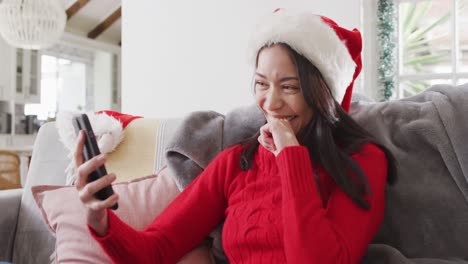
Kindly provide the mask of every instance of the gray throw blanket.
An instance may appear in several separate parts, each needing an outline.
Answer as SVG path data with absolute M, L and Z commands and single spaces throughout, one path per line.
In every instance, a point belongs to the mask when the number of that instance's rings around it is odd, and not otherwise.
M 458 87 L 448 86 L 435 86 L 420 94 L 410 98 L 381 103 L 359 101 L 352 104 L 350 114 L 354 119 L 390 149 L 396 157 L 398 165 L 398 180 L 395 185 L 387 187 L 387 201 L 384 222 L 365 256 L 363 263 L 422 264 L 468 263 L 468 137 L 468 85 Z M 174 173 L 178 185 L 181 190 L 201 172 L 206 165 L 223 149 L 253 135 L 265 121 L 259 109 L 255 106 L 233 110 L 225 116 L 215 112 L 195 112 L 187 117 L 174 137 L 168 145 L 166 155 L 168 166 Z M 213 252 L 218 263 L 227 263 L 222 251 L 220 235 L 221 225 L 212 234 L 213 240 Z

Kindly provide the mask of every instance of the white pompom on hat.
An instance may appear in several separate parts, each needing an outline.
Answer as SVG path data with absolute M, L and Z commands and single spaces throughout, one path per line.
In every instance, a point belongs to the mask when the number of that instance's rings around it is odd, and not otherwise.
M 272 13 L 264 17 L 259 22 L 250 40 L 248 50 L 249 61 L 255 65 L 258 52 L 263 46 L 280 43 L 283 43 L 288 45 L 297 52 L 309 60 L 321 73 L 325 81 L 330 88 L 335 99 L 340 102 L 345 111 L 349 111 L 354 82 L 362 68 L 361 52 L 362 50 L 362 40 L 360 32 L 356 29 L 350 30 L 341 27 L 334 21 L 326 17 L 303 11 L 295 11 L 279 8 Z

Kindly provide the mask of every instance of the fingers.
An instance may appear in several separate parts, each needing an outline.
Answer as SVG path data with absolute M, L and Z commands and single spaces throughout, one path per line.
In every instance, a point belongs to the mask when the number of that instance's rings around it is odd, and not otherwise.
M 269 121 L 269 122 L 271 126 L 271 131 L 292 131 L 292 128 L 289 120 L 285 119 L 280 119 L 274 118 Z
M 260 137 L 264 138 L 262 139 L 272 138 L 272 134 L 270 130 L 270 126 L 268 123 L 264 125 L 260 128 Z
M 117 194 L 115 193 L 103 201 L 95 198 L 94 195 L 99 191 L 105 187 L 111 185 L 116 178 L 115 174 L 109 174 L 94 181 L 88 183 L 88 176 L 99 167 L 105 164 L 106 160 L 106 156 L 103 154 L 97 156 L 85 162 L 83 158 L 83 148 L 85 140 L 85 135 L 83 131 L 79 131 L 74 157 L 76 169 L 76 177 L 75 186 L 78 192 L 79 198 L 86 210 L 88 224 L 93 227 L 94 230 L 99 230 L 104 231 L 107 227 L 107 215 L 106 208 L 109 208 L 116 204 L 119 198 Z
M 108 227 L 108 217 L 106 209 L 111 207 L 118 202 L 119 196 L 115 193 L 103 201 L 96 199 L 91 200 L 88 202 L 83 204 L 86 209 L 86 216 L 88 225 L 91 226 L 94 231 L 101 236 L 106 236 L 106 231 Z
M 269 122 L 260 128 L 260 135 L 258 139 L 261 144 L 276 155 L 283 149 L 288 146 L 300 145 L 293 130 L 290 121 L 286 119 L 279 119 L 273 118 L 267 121 Z
M 77 168 L 76 183 L 76 188 L 79 190 L 85 186 L 87 184 L 89 175 L 99 167 L 105 164 L 106 160 L 106 156 L 103 154 L 101 154 L 83 163 Z
M 275 122 L 275 126 L 276 125 L 278 129 L 283 129 L 288 130 L 292 132 L 293 131 L 291 125 L 290 121 L 286 119 L 277 119 L 277 122 Z
M 115 181 L 116 177 L 115 174 L 111 173 L 94 181 L 87 184 L 82 188 L 78 190 L 80 200 L 85 204 L 93 205 L 96 202 L 102 202 L 102 201 L 94 198 L 95 193 L 107 186 L 111 185 L 113 181 Z
M 87 205 L 88 208 L 94 211 L 99 211 L 104 210 L 111 207 L 118 202 L 119 197 L 117 193 L 114 193 L 114 194 L 107 198 L 106 200 L 102 201 L 97 199 L 90 201 Z
M 276 150 L 275 142 L 274 141 L 273 136 L 270 130 L 270 126 L 268 123 L 266 124 L 260 128 L 260 135 L 258 138 L 259 143 L 267 149 L 273 152 L 274 151 Z

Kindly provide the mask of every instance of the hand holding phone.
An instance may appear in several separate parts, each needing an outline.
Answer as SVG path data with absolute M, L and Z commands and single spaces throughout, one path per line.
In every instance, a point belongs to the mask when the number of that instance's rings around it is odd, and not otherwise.
M 84 161 L 88 161 L 94 157 L 101 154 L 97 144 L 95 136 L 92 128 L 88 118 L 86 114 L 82 114 L 73 118 L 73 123 L 76 133 L 78 134 L 80 130 L 83 130 L 85 135 L 85 140 L 83 148 L 83 157 Z M 99 167 L 89 175 L 87 181 L 90 182 L 94 181 L 108 174 L 104 165 Z M 104 188 L 98 191 L 95 195 L 96 198 L 100 200 L 105 200 L 109 197 L 114 193 L 111 185 L 109 185 Z M 117 203 L 110 208 L 115 211 L 118 207 Z

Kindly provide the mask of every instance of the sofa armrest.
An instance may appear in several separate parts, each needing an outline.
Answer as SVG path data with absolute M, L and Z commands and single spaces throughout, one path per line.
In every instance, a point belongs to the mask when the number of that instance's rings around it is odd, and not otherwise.
M 23 191 L 22 189 L 12 189 L 10 190 L 4 190 L 0 191 L 0 209 L 2 212 L 0 215 L 0 261 L 11 261 L 12 257 L 12 252 L 17 223 L 18 218 L 21 199 Z

